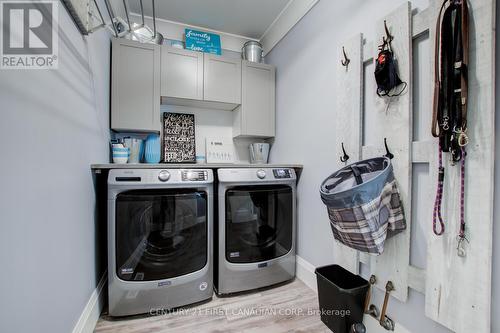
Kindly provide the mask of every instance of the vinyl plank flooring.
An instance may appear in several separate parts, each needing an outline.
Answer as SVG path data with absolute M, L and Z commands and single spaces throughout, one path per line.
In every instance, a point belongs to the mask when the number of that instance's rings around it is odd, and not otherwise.
M 219 333 L 237 333 L 242 332 L 249 333 L 330 332 L 319 318 L 317 295 L 302 282 L 296 278 L 293 282 L 274 288 L 236 296 L 220 298 L 214 295 L 213 300 L 196 306 L 184 308 L 179 312 L 155 316 L 140 316 L 116 319 L 104 315 L 98 320 L 94 333 L 189 333 L 194 332 Z

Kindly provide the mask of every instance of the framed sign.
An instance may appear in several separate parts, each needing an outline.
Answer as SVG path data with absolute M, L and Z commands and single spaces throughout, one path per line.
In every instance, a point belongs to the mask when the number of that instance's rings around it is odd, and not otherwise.
M 190 29 L 185 29 L 185 48 L 190 50 L 209 53 L 219 55 L 221 55 L 221 47 L 220 36 L 216 34 Z
M 195 135 L 195 118 L 193 114 L 185 114 L 165 112 L 163 118 L 163 130 L 164 152 L 163 158 L 165 163 L 196 163 Z

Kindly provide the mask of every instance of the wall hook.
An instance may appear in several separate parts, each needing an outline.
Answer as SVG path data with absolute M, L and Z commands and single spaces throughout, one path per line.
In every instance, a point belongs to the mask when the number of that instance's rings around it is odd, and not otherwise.
M 391 34 L 387 25 L 386 19 L 385 21 L 384 19 L 384 23 L 385 35 L 387 36 L 382 37 L 383 44 L 379 45 L 379 50 L 382 51 L 386 49 L 387 47 L 390 51 L 391 49 L 391 44 L 394 39 L 394 38 Z
M 344 143 L 342 142 L 341 144 L 342 148 L 343 156 L 340 157 L 341 162 L 347 162 L 349 159 L 350 158 L 348 154 L 347 156 L 344 146 Z
M 394 321 L 387 316 L 386 315 L 387 307 L 389 299 L 389 296 L 390 292 L 395 290 L 394 286 L 392 282 L 393 281 L 388 281 L 386 285 L 386 291 L 383 304 L 381 314 L 380 312 L 379 324 L 387 330 L 393 331 L 394 329 Z
M 392 160 L 394 157 L 394 155 L 390 152 L 388 147 L 387 140 L 388 139 L 384 138 L 384 143 L 386 151 L 386 155 L 383 155 L 386 157 Z
M 342 47 L 342 50 L 344 59 L 341 60 L 341 62 L 342 66 L 347 67 L 348 67 L 349 63 L 350 63 L 350 59 L 348 58 L 344 47 Z
M 366 314 L 372 314 L 373 312 L 374 311 L 370 311 L 370 306 L 372 289 L 376 282 L 376 277 L 375 275 L 371 275 L 369 281 L 370 284 L 367 293 L 365 301 L 365 305 L 364 312 Z

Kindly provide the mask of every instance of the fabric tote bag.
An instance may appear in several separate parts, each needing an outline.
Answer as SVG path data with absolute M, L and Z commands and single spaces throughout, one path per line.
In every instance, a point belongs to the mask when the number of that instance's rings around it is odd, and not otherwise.
M 363 252 L 378 255 L 383 253 L 385 240 L 401 232 L 407 228 L 403 208 L 390 159 L 386 157 L 378 157 L 357 162 L 340 169 L 325 179 L 321 185 L 320 192 L 322 200 L 327 207 L 331 227 L 335 239 L 349 247 Z

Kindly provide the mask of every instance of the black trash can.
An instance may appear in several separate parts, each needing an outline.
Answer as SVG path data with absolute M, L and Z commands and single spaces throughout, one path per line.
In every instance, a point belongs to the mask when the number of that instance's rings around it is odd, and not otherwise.
M 330 265 L 321 267 L 315 270 L 317 278 L 319 305 L 322 322 L 329 327 L 332 332 L 337 333 L 349 333 L 351 326 L 357 323 L 361 323 L 363 319 L 364 306 L 370 283 L 361 277 L 350 272 L 338 265 Z

